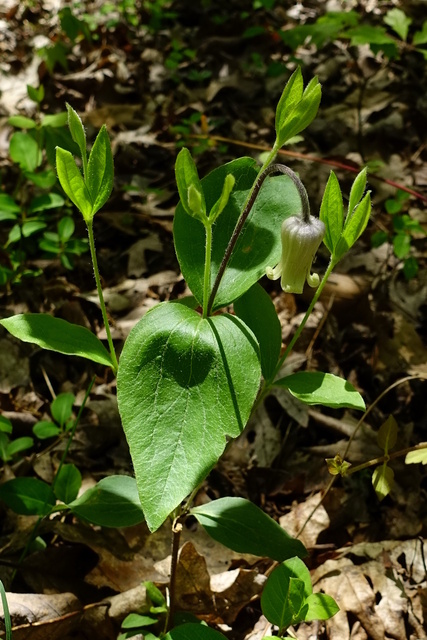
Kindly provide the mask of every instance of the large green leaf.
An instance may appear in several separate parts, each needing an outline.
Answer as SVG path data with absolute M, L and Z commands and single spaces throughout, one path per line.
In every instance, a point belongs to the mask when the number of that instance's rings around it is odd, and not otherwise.
M 0 325 L 4 326 L 12 335 L 25 342 L 36 344 L 43 348 L 65 354 L 79 356 L 107 366 L 112 366 L 110 355 L 100 340 L 90 331 L 84 327 L 70 323 L 62 319 L 53 317 L 47 314 L 20 314 L 0 320 Z
M 226 444 L 226 435 L 235 437 L 242 431 L 248 418 L 259 387 L 260 373 L 258 346 L 253 335 L 242 321 L 230 315 L 222 315 L 203 319 L 193 310 L 181 304 L 162 303 L 146 314 L 132 330 L 125 344 L 120 360 L 117 383 L 119 407 L 132 458 L 141 501 L 147 522 L 151 530 L 156 530 L 180 503 L 203 479 L 216 463 Z
M 274 266 L 278 263 L 281 253 L 281 242 L 280 233 L 282 221 L 289 216 L 301 213 L 301 205 L 298 193 L 292 181 L 287 176 L 267 177 L 260 191 L 251 213 L 242 231 L 224 275 L 215 300 L 214 308 L 225 306 L 239 297 L 264 275 L 266 266 Z M 235 184 L 225 208 L 213 226 L 211 281 L 213 283 L 233 231 L 257 175 L 254 161 L 249 158 L 240 158 L 214 170 L 202 182 L 208 213 L 221 196 L 227 174 L 231 174 L 235 179 Z M 176 211 L 174 221 L 174 234 L 175 246 L 182 273 L 198 302 L 202 304 L 205 255 L 205 230 L 198 220 L 189 217 L 180 203 Z
M 237 552 L 248 553 L 263 557 L 267 556 L 278 561 L 282 561 L 294 556 L 306 557 L 307 552 L 303 544 L 298 540 L 293 538 L 276 522 L 253 503 L 242 498 L 234 497 L 227 497 L 193 508 L 191 512 L 203 526 L 211 537 L 225 546 Z
M 138 495 L 135 479 L 129 476 L 110 476 L 101 480 L 93 487 L 84 492 L 81 496 L 67 505 L 75 515 L 96 525 L 107 527 L 126 527 L 141 523 L 144 519 Z
M 244 295 L 234 302 L 234 308 L 236 315 L 242 319 L 255 335 L 260 347 L 262 374 L 267 381 L 275 370 L 280 353 L 282 341 L 281 326 L 275 307 L 268 293 L 256 282 Z

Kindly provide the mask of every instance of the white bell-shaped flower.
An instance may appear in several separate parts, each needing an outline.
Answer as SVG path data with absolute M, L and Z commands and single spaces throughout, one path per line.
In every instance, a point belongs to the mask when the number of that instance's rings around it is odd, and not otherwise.
M 281 288 L 288 293 L 302 293 L 306 280 L 310 287 L 318 287 L 320 280 L 317 273 L 311 274 L 312 262 L 325 234 L 325 226 L 323 222 L 314 216 L 309 216 L 309 222 L 305 221 L 302 216 L 291 216 L 283 221 L 281 229 L 282 255 L 280 261 L 275 268 L 267 267 L 266 272 L 267 278 L 275 280 L 281 277 Z

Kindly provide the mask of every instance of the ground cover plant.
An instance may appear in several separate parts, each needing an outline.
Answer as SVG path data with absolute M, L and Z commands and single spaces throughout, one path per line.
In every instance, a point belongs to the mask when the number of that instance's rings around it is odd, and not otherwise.
M 370 197 L 365 188 L 376 189 L 376 174 L 352 167 L 353 178 L 343 184 L 335 172 L 307 180 L 282 163 L 297 139 L 316 129 L 320 86 L 314 74 L 298 69 L 290 76 L 270 126 L 277 135 L 257 164 L 252 157 L 235 159 L 233 138 L 211 132 L 218 124 L 206 119 L 200 101 L 170 131 L 183 137 L 170 153 L 177 186 L 154 189 L 116 171 L 132 157 L 131 145 L 121 157 L 120 136 L 106 110 L 91 123 L 92 112 L 87 109 L 84 131 L 78 109 L 67 106 L 67 118 L 74 146 L 68 150 L 58 145 L 56 167 L 69 213 L 77 206 L 87 229 L 97 291 L 78 297 L 56 282 L 57 304 L 47 297 L 38 301 L 44 278 L 60 265 L 48 267 L 28 304 L 11 305 L 12 296 L 25 296 L 25 285 L 16 293 L 9 287 L 9 306 L 2 313 L 3 328 L 35 347 L 31 373 L 43 371 L 42 384 L 54 400 L 36 408 L 28 429 L 20 426 L 11 407 L 24 401 L 14 392 L 3 393 L 1 431 L 4 468 L 0 492 L 8 530 L 15 511 L 28 529 L 8 542 L 13 565 L 5 565 L 5 583 L 19 591 L 34 590 L 40 601 L 27 594 L 8 593 L 13 620 L 20 601 L 27 608 L 52 599 L 57 611 L 70 612 L 76 636 L 129 637 L 141 634 L 153 637 L 246 636 L 263 613 L 261 634 L 307 638 L 315 629 L 326 638 L 338 628 L 342 638 L 363 628 L 368 637 L 405 637 L 402 624 L 419 638 L 422 610 L 416 597 L 412 615 L 402 602 L 395 617 L 385 613 L 398 596 L 393 590 L 396 567 L 402 567 L 404 593 L 422 580 L 422 542 L 399 543 L 396 527 L 362 529 L 369 516 L 359 510 L 362 495 L 382 522 L 399 522 L 398 508 L 408 510 L 417 495 L 422 506 L 422 470 L 426 450 L 422 429 L 409 434 L 402 409 L 390 414 L 401 388 L 409 393 L 406 406 L 417 416 L 413 391 L 422 373 L 422 345 L 405 378 L 391 366 L 388 377 L 378 372 L 379 390 L 375 391 L 365 359 L 372 338 L 351 322 L 328 311 L 318 326 L 328 333 L 311 337 L 327 294 L 362 249 L 352 246 L 366 226 L 379 252 L 390 246 L 401 269 L 397 284 L 422 278 L 422 221 L 413 224 L 413 199 L 423 195 L 400 182 L 401 192 L 392 191 L 385 212 L 403 219 L 374 237 L 375 221 L 369 223 Z M 118 304 L 124 304 L 123 287 L 147 286 L 138 274 L 154 267 L 159 244 L 147 235 L 115 261 L 106 259 L 106 232 L 116 251 L 135 224 L 130 214 L 116 208 L 110 135 L 115 149 L 116 183 L 132 209 L 143 184 L 146 201 L 158 203 L 180 200 L 173 222 L 174 249 L 184 280 L 153 280 L 140 315 L 132 317 L 123 336 Z M 97 626 L 70 596 L 54 600 L 41 585 L 55 563 L 35 582 L 37 558 L 66 557 L 78 544 L 95 554 L 80 565 L 92 592 L 78 590 L 80 602 L 103 601 L 114 612 L 116 595 L 143 582 L 120 613 L 104 616 Z M 111 437 L 121 443 L 106 474 L 101 457 L 94 466 L 83 447 L 90 423 L 117 385 L 118 404 L 132 459 L 131 466 L 119 430 L 104 429 L 115 413 L 111 402 L 97 451 L 105 450 Z M 212 66 L 205 74 L 187 33 L 172 37 L 165 55 L 166 82 L 175 87 L 206 82 L 216 74 Z M 112 35 L 119 23 L 79 13 L 77 23 L 63 10 L 60 24 L 72 44 L 66 51 L 68 70 L 73 63 L 72 50 L 94 51 L 104 24 Z M 335 500 L 342 524 L 335 524 L 332 549 L 319 523 Z M 337 430 L 351 441 L 326 444 L 313 427 L 302 426 L 305 420 Z M 146 17 L 125 3 L 120 9 L 127 30 L 140 30 Z M 131 277 L 117 289 L 105 283 L 128 254 Z M 149 21 L 148 38 L 163 38 L 170 18 L 157 6 L 159 21 Z M 364 617 L 343 584 L 374 600 L 369 615 Z M 172 552 L 161 569 L 152 546 L 172 536 Z M 304 494 L 322 491 L 292 508 L 286 495 L 297 496 L 301 489 L 283 478 L 303 479 Z M 230 568 L 210 577 L 203 562 L 213 562 L 216 548 Z M 70 382 L 59 385 L 61 355 L 69 355 Z M 65 594 L 72 572 L 70 564 L 62 577 L 50 593 Z M 282 307 L 293 300 L 302 311 L 290 325 Z M 257 20 L 273 18 L 272 7 L 256 3 Z M 212 539 L 201 556 L 196 552 L 202 530 Z M 83 262 L 78 260 L 65 279 L 78 282 Z M 204 3 L 216 23 L 228 14 Z M 415 25 L 399 36 L 411 43 L 420 27 Z M 249 452 L 250 458 L 243 475 L 232 470 Z M 300 428 L 282 425 L 281 406 Z M 90 311 L 89 322 L 72 318 L 79 308 Z M 378 547 L 354 543 L 363 538 L 381 541 Z M 380 562 L 381 552 L 389 555 L 392 573 Z M 136 552 L 135 540 L 142 536 L 147 551 Z M 321 459 L 315 473 L 311 458 L 316 448 Z M 414 532 L 420 518 L 402 519 Z M 253 67 L 263 68 L 263 58 L 251 57 Z M 411 490 L 400 494 L 405 473 Z M 85 289 L 94 277 L 84 268 Z M 3 344 L 28 348 L 6 337 Z M 348 553 L 336 548 L 352 540 Z M 286 455 L 283 467 L 270 462 Z M 382 21 L 389 29 L 390 15 L 382 13 Z M 171 8 L 175 18 L 180 15 L 178 2 Z M 161 229 L 173 232 L 164 218 Z M 370 299 L 380 313 L 380 299 Z M 138 252 L 144 259 L 141 267 L 135 258 Z M 381 363 L 386 347 L 379 346 Z M 370 404 L 366 414 L 362 395 Z M 304 282 L 313 288 L 309 297 Z M 328 103 L 327 85 L 322 99 Z M 374 421 L 378 435 L 367 422 Z

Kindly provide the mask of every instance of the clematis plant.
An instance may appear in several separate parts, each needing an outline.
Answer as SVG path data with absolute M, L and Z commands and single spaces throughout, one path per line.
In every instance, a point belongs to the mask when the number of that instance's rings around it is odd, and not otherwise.
M 108 367 L 117 378 L 118 405 L 133 464 L 135 479 L 127 478 L 127 483 L 113 483 L 115 505 L 132 505 L 132 522 L 144 517 L 150 531 L 156 531 L 168 518 L 172 524 L 171 586 L 165 630 L 173 627 L 174 589 L 180 533 L 184 519 L 191 513 L 214 539 L 236 551 L 271 557 L 280 563 L 307 555 L 304 546 L 248 500 L 226 497 L 195 508 L 192 503 L 198 489 L 217 462 L 230 439 L 240 436 L 254 409 L 274 386 L 282 386 L 305 403 L 365 410 L 363 398 L 349 382 L 328 373 L 302 371 L 281 379 L 280 369 L 299 336 L 334 266 L 363 232 L 370 215 L 370 196 L 366 193 L 366 169 L 359 174 L 352 187 L 346 214 L 338 181 L 332 172 L 326 187 L 318 219 L 310 215 L 307 192 L 296 174 L 285 165 L 273 163 L 279 148 L 310 124 L 317 112 L 322 91 L 316 77 L 305 88 L 299 67 L 284 89 L 276 111 L 276 141 L 260 169 L 251 157 L 236 158 L 200 179 L 189 150 L 181 149 L 176 161 L 176 177 L 180 202 L 175 212 L 173 234 L 178 264 L 192 294 L 186 299 L 158 304 L 134 325 L 117 359 L 103 297 L 93 238 L 94 215 L 106 202 L 113 183 L 113 163 L 107 130 L 102 128 L 87 160 L 85 129 L 77 113 L 68 106 L 70 130 L 81 151 L 82 172 L 68 152 L 57 149 L 57 170 L 64 191 L 81 212 L 88 228 L 95 279 L 106 329 L 108 348 L 87 329 L 44 314 L 24 314 L 1 320 L 1 324 L 16 337 L 54 351 L 81 356 Z M 303 321 L 282 354 L 281 328 L 272 300 L 258 282 L 267 273 L 268 277 L 279 278 L 286 292 L 301 292 L 305 281 L 318 286 Z M 299 621 L 315 614 L 326 619 L 336 611 L 330 602 L 322 611 L 321 598 L 313 599 L 306 572 L 297 561 L 281 570 L 287 581 L 284 601 L 299 602 L 288 621 Z M 311 264 L 322 239 L 331 259 L 322 279 L 311 273 Z M 276 602 L 271 620 L 281 619 L 280 630 L 284 633 L 281 602 Z M 122 523 L 119 506 L 110 515 L 109 523 Z M 205 634 L 203 625 L 196 625 L 193 638 Z M 268 599 L 278 590 L 273 589 L 262 605 L 269 611 Z

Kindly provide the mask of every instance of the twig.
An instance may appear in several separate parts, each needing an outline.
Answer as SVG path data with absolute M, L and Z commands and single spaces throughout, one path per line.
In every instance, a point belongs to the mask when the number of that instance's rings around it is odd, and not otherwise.
M 354 173 L 360 173 L 361 167 L 357 165 L 351 165 L 335 160 L 328 159 L 282 149 L 279 149 L 278 154 L 293 158 L 326 165 L 345 170 Z M 190 138 L 207 139 L 214 141 L 223 142 L 261 151 L 271 151 L 270 147 L 266 145 L 255 144 L 220 136 L 191 134 Z M 369 179 L 379 181 L 406 192 L 427 204 L 427 196 L 424 195 L 406 186 L 389 179 L 379 176 L 374 173 L 369 173 Z

